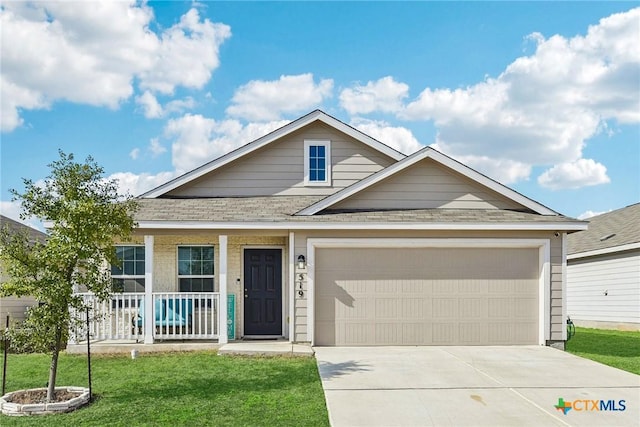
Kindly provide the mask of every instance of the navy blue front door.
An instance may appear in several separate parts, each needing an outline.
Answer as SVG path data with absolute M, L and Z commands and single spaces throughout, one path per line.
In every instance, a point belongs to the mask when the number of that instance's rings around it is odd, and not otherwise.
M 282 253 L 281 249 L 245 249 L 244 254 L 244 335 L 261 335 L 282 336 Z

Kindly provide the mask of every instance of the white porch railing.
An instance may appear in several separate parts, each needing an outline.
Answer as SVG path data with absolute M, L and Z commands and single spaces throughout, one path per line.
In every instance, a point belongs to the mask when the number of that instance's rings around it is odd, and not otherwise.
M 144 303 L 144 293 L 127 293 L 113 294 L 110 300 L 100 302 L 92 293 L 84 293 L 80 294 L 89 310 L 89 332 L 92 340 L 129 340 L 144 341 L 144 318 L 149 315 L 153 320 L 153 339 L 182 340 L 205 339 L 217 339 L 219 335 L 219 293 L 154 292 L 152 295 L 153 303 L 151 307 L 146 307 Z M 77 313 L 77 318 L 82 319 L 82 324 L 70 331 L 69 343 L 76 343 L 86 339 L 86 312 Z

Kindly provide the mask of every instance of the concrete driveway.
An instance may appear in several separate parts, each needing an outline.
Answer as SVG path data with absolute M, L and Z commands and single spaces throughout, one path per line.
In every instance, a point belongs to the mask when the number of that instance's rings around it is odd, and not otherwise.
M 359 347 L 339 348 L 315 347 L 316 355 L 332 426 L 558 426 L 638 426 L 640 422 L 640 376 L 603 365 L 549 347 L 531 346 L 495 347 Z M 566 415 L 555 407 L 560 400 L 573 403 Z

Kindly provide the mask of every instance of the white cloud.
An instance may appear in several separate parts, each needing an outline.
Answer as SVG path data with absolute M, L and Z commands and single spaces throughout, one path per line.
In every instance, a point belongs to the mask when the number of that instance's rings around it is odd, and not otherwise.
M 358 84 L 351 88 L 344 89 L 340 94 L 340 105 L 351 114 L 366 114 L 374 111 L 393 112 L 400 111 L 403 107 L 402 102 L 408 96 L 409 88 L 407 84 L 395 81 L 392 76 L 388 76 L 375 81 L 370 81 L 364 86 Z
M 177 86 L 200 89 L 210 78 L 212 73 L 219 65 L 219 47 L 231 34 L 228 26 L 201 19 L 195 8 L 184 14 L 178 23 L 157 34 L 149 29 L 154 21 L 153 10 L 144 2 L 4 2 L 0 11 L 0 26 L 3 38 L 12 42 L 2 44 L 1 94 L 2 131 L 11 131 L 22 124 L 19 110 L 47 108 L 59 99 L 77 103 L 115 108 L 134 93 L 134 81 L 138 82 L 141 89 L 170 95 Z M 147 114 L 152 116 L 157 113 L 149 96 L 144 94 L 140 100 Z
M 395 149 L 405 154 L 410 154 L 424 147 L 418 141 L 409 129 L 402 127 L 398 127 L 390 126 L 387 122 L 370 120 L 361 118 L 354 118 L 350 124 L 354 127 L 366 134 Z
M 283 120 L 264 123 L 252 123 L 244 125 L 237 120 L 230 119 L 219 121 L 199 115 L 187 114 L 182 117 L 169 120 L 164 131 L 165 136 L 174 140 L 172 147 L 172 162 L 178 173 L 186 172 L 233 150 L 289 123 Z
M 558 164 L 549 169 L 538 177 L 538 183 L 542 186 L 553 190 L 564 189 L 571 189 L 608 183 L 611 181 L 606 173 L 606 168 L 603 164 L 598 163 L 591 159 L 580 159 L 574 162 Z
M 149 149 L 152 154 L 152 157 L 156 157 L 166 152 L 167 151 L 166 147 L 162 146 L 159 141 L 158 138 L 153 138 L 150 140 Z
M 149 91 L 145 91 L 142 95 L 136 97 L 135 99 L 136 103 L 142 107 L 144 116 L 147 118 L 161 118 L 163 115 L 163 109 L 155 96 Z
M 219 47 L 225 40 L 231 36 L 230 26 L 211 22 L 207 19 L 201 22 L 198 10 L 193 8 L 182 16 L 179 23 L 162 32 L 159 49 L 156 53 L 154 65 L 141 72 L 141 88 L 154 90 L 166 94 L 172 94 L 176 86 L 182 86 L 190 88 L 202 88 L 209 80 L 213 71 L 219 66 Z
M 106 177 L 110 180 L 118 180 L 118 193 L 122 195 L 128 195 L 137 196 L 142 194 L 149 190 L 161 185 L 177 176 L 176 172 L 161 172 L 157 174 L 149 174 L 145 173 L 141 174 L 136 174 L 129 172 L 119 172 Z
M 577 219 L 582 220 L 583 220 L 606 213 L 611 212 L 611 210 L 607 211 L 595 211 L 587 210 L 578 216 Z
M 164 108 L 164 114 L 175 113 L 181 113 L 185 111 L 185 110 L 189 110 L 194 108 L 196 104 L 192 97 L 186 97 L 183 99 L 179 99 L 173 100 L 167 103 Z
M 270 121 L 279 120 L 285 113 L 298 113 L 315 107 L 319 107 L 323 100 L 332 95 L 333 87 L 333 79 L 324 79 L 316 84 L 311 73 L 306 74 L 282 76 L 277 80 L 269 81 L 253 80 L 237 89 L 232 99 L 232 105 L 227 108 L 226 112 L 231 116 L 253 121 Z
M 534 55 L 517 58 L 496 78 L 491 78 L 470 87 L 455 90 L 427 88 L 398 115 L 403 118 L 413 120 L 433 120 L 438 130 L 437 143 L 441 151 L 457 158 L 484 159 L 476 163 L 481 170 L 496 178 L 505 163 L 512 163 L 511 179 L 527 179 L 533 165 L 556 165 L 561 164 L 586 165 L 582 152 L 586 141 L 599 132 L 607 129 L 607 121 L 615 120 L 619 123 L 638 123 L 640 119 L 640 106 L 638 100 L 638 88 L 640 84 L 640 50 L 636 47 L 640 36 L 640 7 L 627 12 L 613 15 L 590 27 L 586 35 L 567 38 L 557 35 L 545 39 L 540 33 L 529 36 L 537 43 Z M 588 175 L 574 181 L 572 185 L 590 185 L 603 182 L 606 175 L 597 167 Z M 553 186 L 561 171 L 566 170 L 564 166 L 553 170 L 541 181 Z
M 140 153 L 140 149 L 138 148 L 134 148 L 129 154 L 130 158 L 134 160 L 137 160 L 139 157 Z
M 187 97 L 183 99 L 178 99 L 168 102 L 164 107 L 160 104 L 155 95 L 146 90 L 143 94 L 135 98 L 136 104 L 142 107 L 143 113 L 146 118 L 161 118 L 170 113 L 180 113 L 186 110 L 191 109 L 195 106 L 195 100 L 191 97 Z

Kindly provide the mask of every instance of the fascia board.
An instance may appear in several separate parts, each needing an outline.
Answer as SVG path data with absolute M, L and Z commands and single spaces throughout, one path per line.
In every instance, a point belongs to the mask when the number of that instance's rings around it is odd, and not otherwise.
M 194 221 L 138 221 L 138 229 L 177 230 L 207 229 L 280 230 L 499 230 L 542 231 L 578 231 L 586 229 L 586 224 L 582 222 L 542 223 L 339 223 L 317 222 L 310 223 L 284 221 L 280 222 L 216 222 Z
M 580 252 L 567 255 L 567 259 L 576 259 L 608 254 L 619 252 L 627 251 L 636 249 L 640 249 L 640 242 L 628 244 L 615 246 L 596 250 Z
M 431 150 L 429 157 L 465 176 L 518 203 L 542 215 L 558 215 L 558 213 L 543 205 L 482 174 L 443 154 L 435 150 Z

